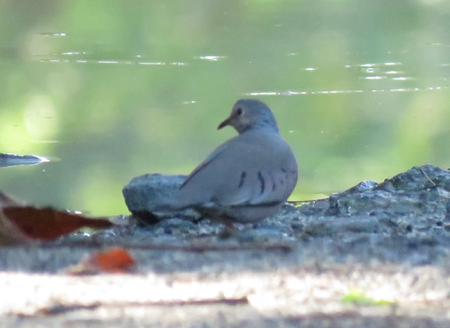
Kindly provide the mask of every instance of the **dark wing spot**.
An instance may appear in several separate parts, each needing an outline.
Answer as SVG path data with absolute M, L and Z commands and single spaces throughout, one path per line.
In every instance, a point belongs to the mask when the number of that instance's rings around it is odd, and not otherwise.
M 258 172 L 258 178 L 261 184 L 261 190 L 260 194 L 263 194 L 265 189 L 265 181 L 261 173 L 262 172 Z
M 285 175 L 284 179 L 280 179 L 280 184 L 283 185 L 284 185 L 285 179 L 287 179 L 287 170 L 283 168 L 281 168 L 281 171 L 286 174 Z
M 276 190 L 276 186 L 275 182 L 273 182 L 272 191 L 275 191 Z
M 240 181 L 238 187 L 239 188 L 241 188 L 243 185 L 246 177 L 246 173 L 245 171 L 241 173 L 241 176 Z

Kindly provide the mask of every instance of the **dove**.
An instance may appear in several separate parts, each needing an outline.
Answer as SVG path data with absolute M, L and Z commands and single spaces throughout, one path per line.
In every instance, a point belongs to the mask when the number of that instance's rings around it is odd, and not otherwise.
M 280 135 L 276 121 L 270 108 L 263 102 L 252 99 L 241 99 L 236 102 L 232 109 L 230 116 L 219 125 L 218 130 L 230 125 L 238 132 L 238 136 L 230 139 L 218 147 L 200 164 L 190 173 L 186 179 L 174 193 L 170 202 L 171 207 L 178 209 L 192 208 L 214 219 L 224 221 L 253 222 L 261 220 L 278 212 L 292 192 L 297 182 L 298 168 L 296 159 L 292 150 L 285 140 Z

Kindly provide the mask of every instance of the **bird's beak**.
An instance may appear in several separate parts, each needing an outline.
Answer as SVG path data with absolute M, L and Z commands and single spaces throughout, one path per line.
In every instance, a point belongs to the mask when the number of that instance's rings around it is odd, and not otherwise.
M 220 129 L 230 124 L 231 117 L 228 118 L 221 123 L 219 125 L 217 129 Z

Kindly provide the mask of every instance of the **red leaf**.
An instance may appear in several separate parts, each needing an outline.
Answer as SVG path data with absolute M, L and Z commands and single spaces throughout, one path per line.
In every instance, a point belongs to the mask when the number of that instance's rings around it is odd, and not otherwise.
M 38 208 L 22 204 L 0 192 L 0 245 L 19 244 L 29 244 L 38 241 L 49 241 L 77 230 L 82 227 L 101 228 L 107 228 L 113 226 L 113 223 L 104 218 L 94 218 L 90 219 L 78 214 L 73 214 L 66 211 L 61 211 L 50 208 Z
M 83 259 L 77 264 L 66 269 L 65 271 L 70 274 L 76 275 L 95 274 L 102 272 L 111 273 L 124 273 L 133 271 L 136 265 L 135 261 L 128 251 L 120 247 L 116 247 L 107 251 L 101 252 L 95 252 Z
M 113 224 L 106 219 L 96 218 L 98 219 L 89 219 L 77 214 L 72 214 L 67 212 L 55 210 L 51 208 L 46 208 L 40 209 L 30 206 L 19 207 L 15 206 L 12 206 L 3 208 L 3 212 L 6 218 L 13 222 L 27 237 L 40 240 L 52 240 L 64 235 L 80 229 L 81 227 L 102 228 L 107 228 L 112 226 Z
M 95 260 L 98 266 L 102 271 L 111 272 L 122 272 L 129 271 L 130 268 L 135 266 L 135 262 L 131 255 L 127 251 L 119 247 L 117 247 L 105 252 L 101 252 L 92 255 L 92 259 Z

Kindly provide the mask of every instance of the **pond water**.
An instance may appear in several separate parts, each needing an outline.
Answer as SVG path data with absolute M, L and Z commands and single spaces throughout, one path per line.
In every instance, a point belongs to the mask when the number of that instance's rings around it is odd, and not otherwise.
M 187 174 L 219 144 L 235 134 L 232 129 L 216 130 L 217 125 L 227 116 L 237 98 L 259 98 L 271 107 L 278 121 L 281 133 L 292 146 L 299 163 L 299 182 L 291 200 L 318 198 L 350 187 L 362 180 L 380 181 L 397 173 L 428 162 L 445 168 L 450 165 L 450 2 L 441 0 L 405 1 L 342 0 L 288 1 L 262 0 L 234 1 L 186 0 L 152 1 L 23 0 L 0 2 L 0 151 L 22 155 L 35 154 L 51 160 L 38 165 L 0 168 L 0 190 L 31 203 L 85 211 L 92 215 L 110 215 L 128 213 L 120 190 L 134 176 L 151 172 Z

